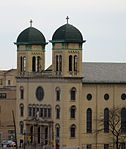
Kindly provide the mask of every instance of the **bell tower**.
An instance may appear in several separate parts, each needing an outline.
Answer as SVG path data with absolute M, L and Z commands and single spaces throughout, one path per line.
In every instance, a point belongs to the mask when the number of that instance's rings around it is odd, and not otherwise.
M 40 72 L 44 70 L 45 68 L 45 45 L 47 44 L 44 36 L 40 31 L 33 27 L 32 26 L 32 20 L 30 20 L 30 27 L 26 29 L 20 33 L 15 44 L 17 45 L 17 71 L 18 75 L 24 75 L 32 72 L 33 73 Z
M 82 46 L 85 41 L 84 41 L 81 33 L 77 28 L 72 25 L 69 24 L 68 21 L 69 18 L 67 16 L 67 23 L 64 25 L 58 28 L 54 33 L 51 41 L 50 41 L 52 44 L 52 65 L 53 75 L 59 76 L 60 77 L 82 77 Z

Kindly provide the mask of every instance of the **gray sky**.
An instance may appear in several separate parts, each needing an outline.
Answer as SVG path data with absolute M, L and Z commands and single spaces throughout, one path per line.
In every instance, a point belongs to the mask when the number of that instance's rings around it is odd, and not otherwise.
M 13 44 L 16 40 L 21 31 L 25 29 L 30 26 L 29 22 L 31 18 L 33 21 L 33 26 L 41 31 L 45 37 L 47 41 L 51 40 L 54 32 L 58 28 L 66 23 L 66 16 L 69 16 L 69 23 L 73 25 L 78 28 L 81 32 L 84 38 L 87 42 L 83 46 L 83 61 L 87 61 L 93 62 L 91 61 L 102 62 L 126 62 L 126 0 L 0 0 L 0 61 L 0 69 L 7 69 L 16 68 L 16 63 L 17 59 L 16 46 Z M 51 42 L 46 47 L 46 67 L 52 63 L 51 56 L 52 52 L 51 51 Z

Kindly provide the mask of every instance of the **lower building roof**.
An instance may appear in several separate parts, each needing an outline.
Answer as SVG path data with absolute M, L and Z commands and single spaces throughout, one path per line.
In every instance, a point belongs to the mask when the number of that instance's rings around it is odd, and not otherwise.
M 82 78 L 83 83 L 126 83 L 126 63 L 104 63 L 88 62 L 83 62 L 82 65 L 82 72 L 83 80 Z

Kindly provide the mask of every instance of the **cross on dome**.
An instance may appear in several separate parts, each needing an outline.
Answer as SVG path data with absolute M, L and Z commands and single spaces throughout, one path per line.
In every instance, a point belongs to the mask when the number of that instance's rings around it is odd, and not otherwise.
M 66 21 L 67 19 L 67 25 L 68 23 L 69 17 L 67 15 Z
M 30 23 L 30 27 L 32 27 L 32 24 L 33 22 L 31 18 Z

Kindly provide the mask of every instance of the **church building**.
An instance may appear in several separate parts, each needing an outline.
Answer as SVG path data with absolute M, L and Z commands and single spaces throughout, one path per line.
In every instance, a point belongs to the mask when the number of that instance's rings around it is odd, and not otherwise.
M 52 64 L 45 70 L 45 55 L 47 42 L 45 36 L 37 29 L 32 26 L 32 20 L 30 23 L 30 27 L 27 28 L 20 33 L 15 43 L 17 47 L 17 64 L 16 85 L 16 111 L 16 127 L 17 141 L 20 146 L 25 143 L 26 146 L 35 144 L 38 146 L 47 146 L 64 149 L 110 149 L 115 147 L 115 141 L 113 135 L 109 132 L 107 123 L 104 123 L 104 131 L 98 133 L 94 133 L 101 127 L 98 124 L 98 120 L 101 113 L 104 115 L 105 122 L 106 122 L 109 114 L 109 110 L 113 108 L 118 107 L 122 109 L 122 117 L 121 126 L 125 127 L 126 118 L 124 118 L 126 114 L 125 102 L 126 98 L 126 64 L 122 63 L 108 63 L 86 62 L 82 62 L 82 52 L 84 44 L 86 41 L 83 37 L 81 32 L 75 27 L 69 23 L 67 17 L 67 23 L 58 28 L 54 33 L 50 42 L 52 45 Z M 126 146 L 124 142 L 123 143 L 122 149 Z

